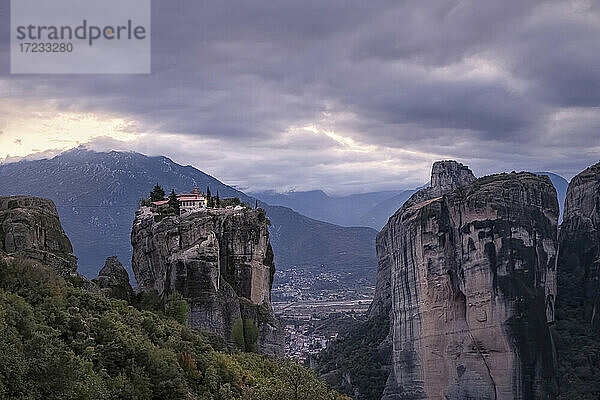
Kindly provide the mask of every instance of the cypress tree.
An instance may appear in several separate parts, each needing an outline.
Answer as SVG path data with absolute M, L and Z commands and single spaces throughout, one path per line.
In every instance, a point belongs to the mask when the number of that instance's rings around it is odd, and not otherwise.
M 160 187 L 158 183 L 156 185 L 150 194 L 150 200 L 154 202 L 156 201 L 160 201 L 164 200 L 165 196 L 165 194 L 164 190 Z
M 177 196 L 174 190 L 174 188 L 169 196 L 168 202 L 168 206 L 172 209 L 173 209 L 176 215 L 180 215 L 180 202 L 177 198 Z

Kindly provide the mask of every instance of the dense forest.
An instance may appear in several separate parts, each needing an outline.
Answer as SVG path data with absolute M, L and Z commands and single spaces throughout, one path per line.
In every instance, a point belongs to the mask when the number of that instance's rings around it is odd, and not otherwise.
M 319 354 L 315 362 L 317 372 L 330 384 L 341 392 L 349 395 L 358 400 L 380 400 L 390 369 L 391 342 L 386 342 L 389 332 L 389 318 L 385 316 L 378 316 L 358 325 L 346 335 Z
M 597 317 L 597 305 L 600 301 L 598 272 L 599 260 L 590 238 L 586 238 L 574 241 L 564 241 L 559 257 L 558 280 L 558 295 L 556 305 L 556 324 L 551 328 L 557 353 L 560 400 L 596 400 L 600 398 L 600 323 Z
M 104 297 L 86 280 L 78 276 L 64 279 L 47 267 L 30 261 L 9 259 L 0 262 L 0 390 L 0 399 L 151 399 L 222 400 L 245 399 L 339 400 L 347 398 L 333 391 L 310 370 L 291 361 L 271 359 L 257 354 L 228 352 L 225 343 L 218 337 L 189 329 L 176 320 L 184 310 L 167 303 L 161 310 L 154 301 L 140 299 L 135 306 L 124 301 Z

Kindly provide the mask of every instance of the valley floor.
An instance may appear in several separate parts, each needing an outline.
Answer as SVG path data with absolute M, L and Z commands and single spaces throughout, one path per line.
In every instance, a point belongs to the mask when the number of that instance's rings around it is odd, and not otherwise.
M 374 287 L 371 281 L 367 278 L 351 272 L 319 272 L 309 268 L 296 268 L 277 271 L 272 292 L 273 302 L 273 308 L 285 327 L 285 351 L 286 355 L 303 362 L 327 348 L 333 340 L 346 333 L 359 322 L 363 321 L 373 298 Z

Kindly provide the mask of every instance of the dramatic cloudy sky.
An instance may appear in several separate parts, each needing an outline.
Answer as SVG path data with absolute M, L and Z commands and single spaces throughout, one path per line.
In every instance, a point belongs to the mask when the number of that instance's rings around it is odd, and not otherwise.
M 0 0 L 0 157 L 8 161 L 36 152 L 46 156 L 84 143 L 92 149 L 134 150 L 153 155 L 164 154 L 181 163 L 191 164 L 245 190 L 322 188 L 334 194 L 412 187 L 426 182 L 430 163 L 437 159 L 458 159 L 470 165 L 478 175 L 505 170 L 548 170 L 570 177 L 600 159 L 600 1 L 465 0 L 461 1 L 270 0 L 234 1 L 165 0 L 152 2 L 152 75 L 85 75 L 73 76 L 9 75 L 8 0 Z

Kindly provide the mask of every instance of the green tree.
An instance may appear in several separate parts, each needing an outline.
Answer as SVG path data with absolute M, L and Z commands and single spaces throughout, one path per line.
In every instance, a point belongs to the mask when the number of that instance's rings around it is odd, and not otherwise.
M 189 312 L 189 305 L 186 299 L 178 292 L 173 292 L 175 293 L 170 294 L 165 304 L 165 315 L 174 319 L 182 324 L 186 323 Z
M 334 392 L 311 371 L 300 365 L 249 353 L 229 353 L 222 337 L 193 330 L 179 323 L 187 313 L 185 301 L 179 293 L 173 293 L 166 301 L 164 314 L 136 308 L 122 300 L 110 299 L 94 291 L 87 291 L 82 285 L 74 286 L 72 277 L 62 278 L 50 268 L 31 261 L 15 260 L 6 261 L 0 258 L 0 400 L 65 399 L 100 400 L 143 399 L 254 400 L 277 399 L 302 400 L 351 400 Z M 250 327 L 250 332 L 244 332 L 244 322 L 240 319 L 237 325 L 241 340 L 254 341 L 256 327 Z
M 216 208 L 220 208 L 220 201 L 219 192 L 217 191 L 215 202 L 215 204 Z
M 232 328 L 232 338 L 238 349 L 245 352 L 246 344 L 245 346 L 244 329 L 244 325 L 243 320 L 240 318 L 234 321 Z
M 241 200 L 239 198 L 235 197 L 236 198 L 225 198 L 220 200 L 220 203 L 222 207 L 232 206 L 236 206 L 241 204 Z
M 386 314 L 358 324 L 342 338 L 334 342 L 325 350 L 318 354 L 316 361 L 317 366 L 316 370 L 319 375 L 328 376 L 328 382 L 340 392 L 355 396 L 359 400 L 377 400 L 381 398 L 385 386 L 389 371 L 382 367 L 386 362 L 378 352 L 372 350 L 379 348 L 385 340 L 389 332 L 389 318 Z M 344 376 L 351 378 L 346 380 Z
M 239 350 L 246 352 L 256 352 L 256 343 L 259 335 L 258 328 L 255 322 L 251 319 L 235 319 L 232 329 L 232 338 L 234 342 L 237 346 Z
M 180 215 L 180 203 L 174 190 L 173 189 L 170 195 L 169 194 L 168 202 L 168 206 L 174 211 L 175 215 Z
M 207 207 L 211 208 L 212 206 L 213 208 L 213 199 L 211 194 L 210 187 L 207 187 L 207 195 L 206 193 L 207 201 Z
M 156 201 L 160 201 L 164 200 L 165 196 L 165 194 L 164 190 L 160 187 L 158 183 L 156 185 L 150 194 L 150 200 L 154 202 Z
M 245 349 L 246 352 L 256 352 L 256 343 L 258 339 L 259 334 L 258 329 L 254 320 L 250 319 L 244 319 L 243 323 L 244 327 L 244 339 L 246 348 Z
M 147 290 L 141 291 L 136 295 L 136 305 L 140 308 L 144 310 L 155 311 L 159 311 L 163 309 L 163 303 L 156 289 L 151 290 Z

